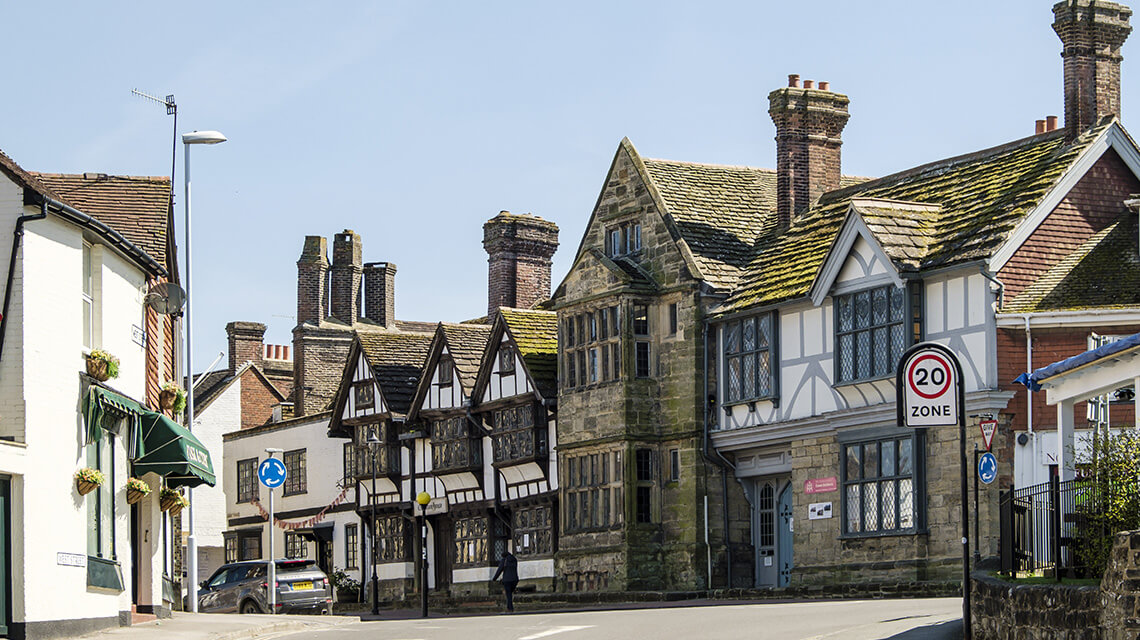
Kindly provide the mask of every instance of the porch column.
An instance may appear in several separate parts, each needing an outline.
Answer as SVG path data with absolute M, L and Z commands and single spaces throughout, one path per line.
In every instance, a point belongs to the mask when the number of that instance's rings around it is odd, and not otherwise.
M 1056 457 L 1060 481 L 1070 480 L 1074 478 L 1074 463 L 1073 459 L 1074 453 L 1074 412 L 1075 402 L 1071 398 L 1057 403 L 1057 450 Z

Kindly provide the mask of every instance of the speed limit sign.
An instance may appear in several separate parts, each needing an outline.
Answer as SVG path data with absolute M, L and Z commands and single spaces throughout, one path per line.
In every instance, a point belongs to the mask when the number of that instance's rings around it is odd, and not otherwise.
M 899 426 L 914 427 L 939 426 L 950 426 L 959 424 L 959 414 L 962 409 L 961 394 L 961 368 L 956 356 L 947 348 L 937 343 L 923 343 L 908 350 L 900 360 L 897 372 Z

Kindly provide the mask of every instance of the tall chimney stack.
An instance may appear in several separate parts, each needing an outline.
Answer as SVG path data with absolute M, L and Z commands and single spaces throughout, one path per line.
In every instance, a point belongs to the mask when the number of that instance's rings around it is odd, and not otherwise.
M 1055 17 L 1053 27 L 1063 45 L 1065 124 L 1069 138 L 1075 137 L 1095 124 L 1104 116 L 1121 116 L 1120 48 L 1131 32 L 1130 22 L 1131 10 L 1126 6 L 1105 0 L 1065 0 L 1055 4 L 1053 10 Z
M 365 296 L 365 317 L 387 328 L 392 328 L 395 324 L 394 300 L 395 296 L 395 275 L 398 267 L 393 263 L 387 262 L 374 262 L 365 264 L 363 268 Z
M 554 223 L 532 215 L 515 215 L 507 211 L 502 211 L 484 224 L 484 247 L 488 254 L 488 318 L 499 307 L 532 308 L 536 303 L 549 298 L 551 287 L 551 259 L 558 246 L 558 228 Z
M 264 335 L 267 328 L 265 324 L 253 322 L 245 322 L 235 321 L 227 324 L 226 329 L 228 341 L 228 357 L 229 373 L 233 374 L 244 362 L 250 361 L 259 367 L 264 368 Z
M 771 92 L 769 113 L 776 127 L 777 159 L 777 219 L 781 229 L 787 228 L 797 216 L 810 207 L 823 193 L 840 187 L 840 163 L 841 133 L 849 119 L 848 96 L 830 91 L 829 83 L 821 81 L 819 89 L 813 89 L 811 81 L 804 81 L 803 88 L 799 88 L 799 75 L 789 75 L 789 86 Z
M 347 229 L 335 235 L 333 247 L 333 260 L 331 268 L 331 309 L 330 316 L 350 325 L 354 323 L 360 316 L 362 264 L 362 241 L 360 236 Z
M 306 236 L 301 256 L 297 262 L 298 275 L 297 286 L 297 324 L 318 323 L 327 316 L 329 291 L 328 290 L 328 273 L 329 267 L 326 238 L 319 236 Z

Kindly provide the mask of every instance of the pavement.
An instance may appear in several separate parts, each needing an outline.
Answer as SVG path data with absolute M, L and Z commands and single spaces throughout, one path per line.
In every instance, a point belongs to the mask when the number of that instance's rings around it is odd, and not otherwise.
M 349 616 L 281 615 L 271 616 L 256 614 L 218 614 L 173 612 L 173 617 L 98 632 L 82 637 L 86 640 L 249 640 L 306 631 L 325 630 L 360 622 L 359 617 Z

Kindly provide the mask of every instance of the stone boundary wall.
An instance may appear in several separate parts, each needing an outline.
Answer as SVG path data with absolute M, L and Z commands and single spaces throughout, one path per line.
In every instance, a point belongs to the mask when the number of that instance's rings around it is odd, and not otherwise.
M 974 640 L 1098 640 L 1102 637 L 1101 630 L 1100 589 L 1094 586 L 1048 585 L 1018 585 L 990 576 L 983 572 L 974 572 L 971 577 L 971 606 Z
M 1140 531 L 1119 532 L 1115 539 L 1111 557 L 1100 587 L 1100 604 L 1103 610 L 1101 622 L 1104 632 L 1102 637 L 1106 640 L 1134 639 L 1140 637 Z

